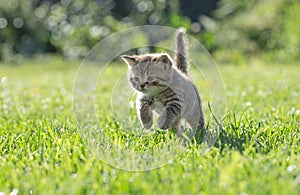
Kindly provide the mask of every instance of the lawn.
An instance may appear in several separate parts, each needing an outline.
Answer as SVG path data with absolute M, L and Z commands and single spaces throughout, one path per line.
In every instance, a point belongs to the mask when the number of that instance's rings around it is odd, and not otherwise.
M 300 64 L 282 65 L 274 65 L 269 62 L 252 61 L 245 65 L 224 65 L 219 67 L 222 74 L 226 90 L 226 112 L 223 118 L 223 129 L 220 133 L 219 138 L 209 152 L 204 155 L 202 151 L 203 144 L 194 143 L 184 148 L 164 165 L 151 170 L 139 171 L 128 171 L 116 168 L 107 156 L 94 154 L 82 135 L 82 131 L 74 119 L 72 99 L 74 82 L 80 61 L 65 61 L 59 58 L 43 56 L 28 60 L 24 60 L 19 64 L 0 64 L 0 194 L 8 194 L 12 192 L 22 194 L 298 194 L 300 190 L 300 107 Z M 173 132 L 154 131 L 145 135 L 128 131 L 113 118 L 108 110 L 110 106 L 109 91 L 111 83 L 109 79 L 101 82 L 102 86 L 98 89 L 97 116 L 103 128 L 101 132 L 119 146 L 141 152 L 148 149 L 156 151 L 162 146 L 177 147 L 176 137 Z M 126 66 L 116 63 L 107 72 L 107 78 L 124 73 Z M 205 115 L 210 116 L 209 111 L 205 109 Z M 118 168 L 123 161 L 119 160 Z M 103 139 L 104 146 L 107 140 Z M 126 145 L 128 138 L 130 143 Z M 157 156 L 165 154 L 154 154 Z

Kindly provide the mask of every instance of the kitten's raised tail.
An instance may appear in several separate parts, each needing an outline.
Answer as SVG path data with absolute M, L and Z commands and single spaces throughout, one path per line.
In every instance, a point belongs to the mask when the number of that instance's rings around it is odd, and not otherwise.
M 185 36 L 185 32 L 186 32 L 185 28 L 181 27 L 176 31 L 175 38 L 175 57 L 174 55 L 176 65 L 178 69 L 187 75 L 188 58 L 187 46 L 187 40 Z

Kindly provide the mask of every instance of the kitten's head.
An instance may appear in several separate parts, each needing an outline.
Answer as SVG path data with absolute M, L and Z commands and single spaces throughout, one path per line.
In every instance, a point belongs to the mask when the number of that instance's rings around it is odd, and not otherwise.
M 172 68 L 172 64 L 173 64 L 172 60 L 168 54 L 146 54 L 144 55 L 136 55 L 132 56 L 124 55 L 123 54 L 122 59 L 127 63 L 128 67 L 127 77 L 129 82 L 134 89 L 138 91 L 142 92 L 146 94 L 153 94 L 161 92 L 162 90 L 166 88 L 168 80 L 170 79 L 170 71 Z

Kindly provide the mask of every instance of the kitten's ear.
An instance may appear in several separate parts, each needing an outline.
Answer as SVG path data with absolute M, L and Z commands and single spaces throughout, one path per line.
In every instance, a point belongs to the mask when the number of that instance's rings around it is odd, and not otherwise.
M 172 65 L 172 61 L 171 57 L 167 54 L 162 54 L 162 55 L 158 57 L 157 61 L 160 62 L 164 63 L 165 64 Z
M 123 55 L 121 56 L 122 60 L 124 60 L 129 66 L 133 66 L 137 64 L 136 57 L 135 56 Z

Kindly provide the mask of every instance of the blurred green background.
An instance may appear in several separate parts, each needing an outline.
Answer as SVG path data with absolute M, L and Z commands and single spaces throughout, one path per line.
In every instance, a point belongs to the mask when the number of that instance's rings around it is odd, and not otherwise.
M 0 60 L 8 62 L 16 62 L 24 56 L 30 56 L 42 53 L 50 53 L 62 55 L 66 58 L 73 58 L 84 57 L 89 50 L 99 41 L 110 34 L 133 26 L 149 24 L 176 27 L 183 26 L 188 29 L 189 33 L 199 39 L 210 52 L 221 62 L 237 62 L 244 61 L 252 57 L 266 58 L 278 62 L 294 61 L 300 58 L 300 0 L 250 0 L 246 1 L 226 0 L 214 0 L 210 1 L 202 0 L 92 0 L 10 0 L 1 2 L 0 9 Z

